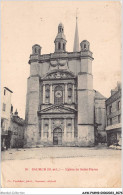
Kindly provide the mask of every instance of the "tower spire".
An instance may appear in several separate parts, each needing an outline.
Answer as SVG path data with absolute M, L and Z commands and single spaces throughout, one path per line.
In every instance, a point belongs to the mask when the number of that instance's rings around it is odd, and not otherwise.
M 76 25 L 75 32 L 74 41 L 73 52 L 79 52 L 80 51 L 79 48 L 79 40 L 78 27 L 78 22 L 77 9 L 76 11 Z
M 66 50 L 66 41 L 67 43 L 66 38 L 64 34 L 64 27 L 62 23 L 61 22 L 58 26 L 58 33 L 56 37 L 54 42 L 55 44 L 55 52 L 65 52 Z

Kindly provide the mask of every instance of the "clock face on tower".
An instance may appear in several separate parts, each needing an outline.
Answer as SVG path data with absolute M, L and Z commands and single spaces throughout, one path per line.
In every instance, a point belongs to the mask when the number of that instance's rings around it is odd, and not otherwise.
M 62 97 L 62 91 L 56 91 L 55 94 L 56 97 L 58 98 Z

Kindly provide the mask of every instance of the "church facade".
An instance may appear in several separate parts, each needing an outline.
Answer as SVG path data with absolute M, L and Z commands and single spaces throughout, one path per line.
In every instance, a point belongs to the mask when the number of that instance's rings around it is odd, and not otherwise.
M 74 48 L 73 52 L 66 52 L 66 45 L 67 41 L 64 32 L 64 26 L 60 23 L 58 27 L 58 33 L 54 41 L 55 47 L 54 53 L 49 54 L 41 55 L 41 49 L 40 45 L 35 44 L 32 48 L 32 53 L 29 60 L 30 68 L 30 75 L 28 79 L 27 85 L 26 114 L 25 147 L 48 146 L 95 146 L 95 131 L 98 130 L 97 126 L 101 127 L 103 132 L 105 128 L 105 98 L 99 93 L 93 89 L 92 62 L 94 59 L 90 50 L 90 44 L 87 40 L 83 40 L 80 44 L 80 51 L 78 44 L 78 34 L 77 23 L 75 33 Z M 96 111 L 101 111 L 101 118 L 99 118 L 99 112 Z

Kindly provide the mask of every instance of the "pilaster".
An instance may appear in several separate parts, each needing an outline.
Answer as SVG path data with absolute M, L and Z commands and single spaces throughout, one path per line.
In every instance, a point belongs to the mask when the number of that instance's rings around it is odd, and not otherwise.
M 73 83 L 72 93 L 73 103 L 75 103 L 75 87 Z
M 67 83 L 65 83 L 65 103 L 67 103 L 68 99 L 68 94 L 67 87 Z
M 45 84 L 43 84 L 43 104 L 45 104 Z
M 52 98 L 53 96 L 53 94 L 52 91 L 53 93 L 52 88 L 52 84 L 50 84 L 50 103 L 53 104 Z
M 74 141 L 74 118 L 72 118 L 72 141 Z
M 64 122 L 64 140 L 66 143 L 66 122 L 67 122 L 65 117 Z
M 48 145 L 53 145 L 52 132 L 51 134 L 52 128 L 52 119 L 49 119 L 49 125 L 48 134 L 49 132 L 48 141 Z
M 45 119 L 41 119 L 41 139 L 42 141 L 44 137 L 44 133 L 43 124 L 43 120 Z

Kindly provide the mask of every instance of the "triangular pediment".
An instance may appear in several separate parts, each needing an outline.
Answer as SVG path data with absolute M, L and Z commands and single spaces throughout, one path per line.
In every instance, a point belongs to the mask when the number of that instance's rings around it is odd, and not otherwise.
M 56 105 L 50 106 L 46 108 L 41 110 L 40 113 L 44 114 L 43 113 L 45 114 L 46 112 L 46 114 L 51 113 L 67 113 L 65 114 L 70 113 L 75 113 L 76 111 L 76 110 L 63 105 L 63 104 L 59 105 Z

